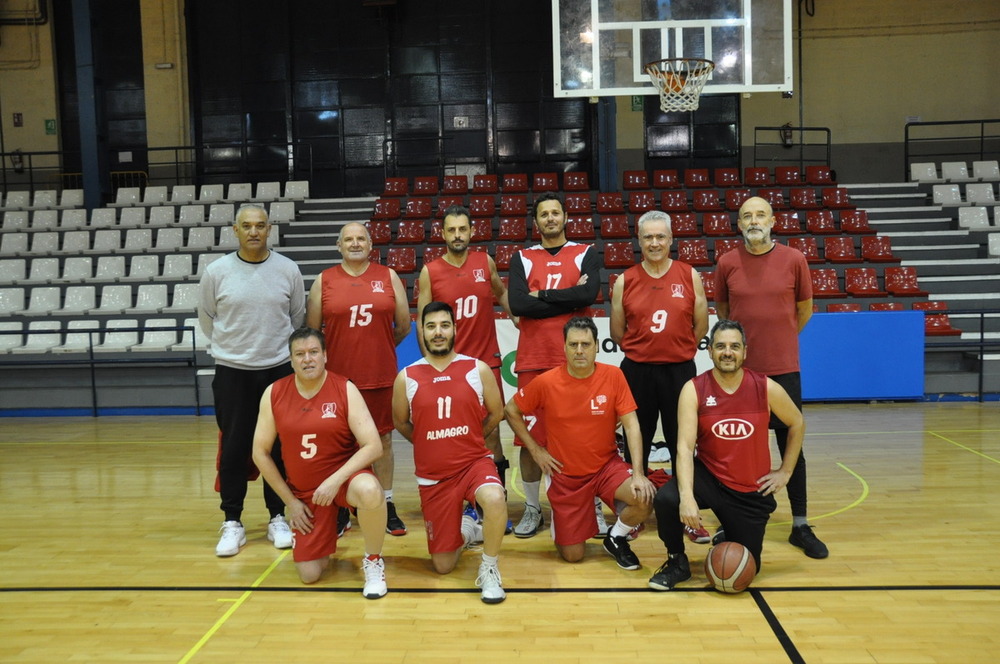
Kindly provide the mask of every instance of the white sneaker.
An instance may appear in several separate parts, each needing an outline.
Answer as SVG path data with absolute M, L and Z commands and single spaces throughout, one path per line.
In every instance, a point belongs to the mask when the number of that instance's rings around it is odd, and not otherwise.
M 467 515 L 462 516 L 461 530 L 465 547 L 468 548 L 475 545 L 482 544 L 483 540 L 483 529 L 481 525 L 476 523 L 471 517 Z
M 540 511 L 536 508 L 530 505 L 525 505 L 525 509 L 520 521 L 514 529 L 515 536 L 519 538 L 529 538 L 534 536 L 540 529 L 543 524 L 543 519 Z
M 502 583 L 499 571 L 497 565 L 489 565 L 485 562 L 480 564 L 478 576 L 474 585 L 482 589 L 481 598 L 484 603 L 491 604 L 496 604 L 504 601 L 506 595 Z
M 384 559 L 380 556 L 373 560 L 364 556 L 362 563 L 362 568 L 365 578 L 365 583 L 363 589 L 363 596 L 368 599 L 377 599 L 382 597 L 387 594 L 387 585 L 385 579 Z
M 220 557 L 228 557 L 233 556 L 239 553 L 241 547 L 246 544 L 245 527 L 238 521 L 225 521 L 220 528 L 221 536 L 216 548 L 216 555 Z
M 277 515 L 271 519 L 268 525 L 267 539 L 272 542 L 277 549 L 287 549 L 292 547 L 293 539 L 292 532 L 283 515 Z
M 595 502 L 595 513 L 598 532 L 594 537 L 600 539 L 607 537 L 610 528 L 605 519 L 605 516 L 603 512 L 603 505 L 599 500 Z

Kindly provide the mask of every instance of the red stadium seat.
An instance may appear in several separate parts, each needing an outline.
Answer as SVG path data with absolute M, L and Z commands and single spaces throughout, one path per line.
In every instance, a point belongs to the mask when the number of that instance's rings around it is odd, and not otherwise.
M 671 232 L 674 237 L 696 237 L 701 235 L 697 222 L 696 214 L 689 212 L 676 212 L 670 214 L 671 224 Z
M 688 205 L 687 192 L 683 190 L 669 190 L 661 192 L 661 200 L 660 209 L 668 213 L 677 212 L 688 212 L 690 209 Z
M 715 278 L 714 271 L 702 271 L 700 275 L 707 300 L 714 301 L 716 292 L 715 289 Z
M 430 247 L 426 247 L 423 252 L 423 264 L 425 265 L 439 258 L 445 254 L 447 250 L 446 247 L 440 246 L 432 246 Z
M 746 167 L 744 170 L 743 184 L 747 187 L 765 187 L 771 185 L 771 180 L 769 170 L 765 167 Z
M 878 285 L 877 274 L 874 268 L 845 268 L 845 291 L 854 297 L 887 297 L 888 293 L 880 289 Z
M 545 173 L 537 173 L 533 175 L 532 192 L 554 192 L 559 191 L 559 185 L 558 174 L 554 172 L 549 172 Z
M 905 306 L 899 302 L 882 302 L 878 303 L 873 303 L 869 304 L 869 311 L 898 311 L 905 310 Z
M 787 186 L 796 186 L 802 184 L 802 177 L 800 168 L 796 166 L 778 166 L 774 168 L 775 178 L 775 184 Z
M 920 289 L 918 282 L 916 271 L 914 267 L 894 267 L 886 267 L 884 277 L 886 289 L 890 295 L 907 297 L 911 296 L 920 297 L 926 297 L 928 292 Z
M 471 221 L 471 231 L 470 242 L 474 243 L 489 242 L 492 240 L 492 219 L 478 218 Z
M 567 239 L 578 240 L 596 240 L 596 233 L 593 218 L 587 214 L 582 216 L 569 216 L 566 223 L 565 232 Z
M 863 260 L 871 262 L 900 263 L 901 259 L 893 254 L 891 244 L 890 238 L 886 236 L 863 236 L 861 239 L 861 253 Z
M 444 244 L 443 231 L 443 220 L 436 219 L 431 221 L 428 237 L 427 241 L 431 244 Z
M 522 242 L 526 240 L 527 236 L 527 227 L 525 218 L 521 217 L 516 217 L 512 218 L 506 217 L 500 217 L 499 224 L 498 239 L 502 241 L 515 242 Z
M 470 213 L 472 217 L 490 217 L 494 216 L 496 211 L 495 204 L 495 198 L 491 195 L 471 195 L 469 205 Z
M 633 237 L 629 224 L 627 215 L 607 215 L 601 218 L 600 227 L 600 233 L 602 238 L 629 238 Z
M 433 207 L 431 198 L 410 198 L 406 204 L 406 209 L 403 216 L 407 219 L 427 219 L 433 216 Z
M 375 201 L 373 213 L 371 217 L 372 220 L 394 220 L 400 218 L 401 208 L 399 199 L 393 198 L 387 199 L 378 199 Z
M 710 187 L 711 183 L 709 179 L 709 173 L 708 169 L 698 168 L 689 168 L 684 170 L 684 187 L 689 189 Z
M 851 263 L 860 262 L 855 250 L 854 239 L 849 236 L 837 236 L 835 237 L 829 237 L 824 240 L 824 254 L 826 261 L 833 263 Z
M 750 189 L 730 189 L 725 192 L 725 206 L 727 210 L 734 211 L 738 211 L 745 201 L 753 195 Z
M 742 187 L 742 182 L 740 176 L 740 172 L 738 168 L 715 168 L 714 173 L 713 182 L 716 187 Z
M 611 214 L 624 213 L 625 209 L 623 199 L 621 192 L 602 192 L 597 194 L 596 211 L 601 214 Z
M 833 187 L 822 189 L 822 204 L 825 209 L 853 209 L 856 207 L 851 201 L 847 189 L 839 187 Z
M 523 195 L 509 195 L 505 194 L 501 195 L 500 208 L 500 216 L 527 216 L 528 210 L 527 198 Z
M 818 299 L 823 298 L 841 298 L 846 297 L 846 293 L 840 290 L 839 282 L 836 270 L 829 268 L 810 269 L 810 273 L 813 289 L 813 297 Z
M 563 190 L 568 192 L 573 191 L 590 191 L 589 178 L 587 172 L 566 172 L 563 176 Z
M 922 302 L 914 302 L 911 309 L 925 312 L 925 334 L 929 336 L 961 336 L 962 330 L 952 326 L 948 315 L 940 312 L 947 311 L 947 306 L 944 302 L 936 301 L 926 301 Z
M 707 212 L 722 211 L 724 208 L 721 200 L 719 191 L 714 189 L 708 189 L 706 190 L 698 190 L 693 192 L 693 200 L 692 207 L 695 212 Z
M 465 195 L 469 192 L 468 177 L 465 175 L 445 175 L 443 181 L 441 193 L 445 195 Z
M 623 174 L 623 189 L 628 190 L 646 190 L 650 189 L 649 177 L 645 170 L 626 170 Z
M 400 220 L 397 230 L 396 244 L 420 244 L 424 243 L 425 231 L 423 220 L 409 219 Z
M 386 178 L 384 182 L 383 197 L 398 197 L 407 196 L 409 192 L 407 178 L 403 177 L 392 177 L 390 178 Z
M 436 217 L 443 218 L 448 208 L 454 206 L 464 206 L 464 198 L 461 196 L 440 196 L 437 201 L 437 210 Z
M 515 244 L 496 244 L 494 252 L 494 259 L 498 270 L 508 270 L 513 256 L 521 249 L 521 245 Z
M 413 185 L 413 194 L 420 196 L 437 196 L 439 192 L 439 184 L 436 176 L 420 176 L 414 178 Z
M 501 191 L 506 194 L 524 193 L 528 193 L 528 181 L 527 174 L 519 173 L 503 175 Z
M 672 169 L 665 169 L 663 170 L 654 170 L 652 184 L 654 189 L 675 189 L 680 188 L 681 184 L 676 170 Z
M 473 183 L 472 194 L 495 194 L 499 192 L 498 181 L 498 176 L 494 174 L 477 174 L 473 176 Z
M 840 213 L 840 225 L 842 232 L 850 234 L 873 234 L 877 232 L 869 224 L 867 211 L 863 210 L 847 210 Z
M 826 311 L 829 313 L 838 313 L 861 312 L 861 305 L 857 303 L 831 303 L 826 306 Z
M 678 240 L 677 247 L 677 259 L 692 266 L 712 266 L 713 262 L 708 258 L 707 243 L 704 239 L 684 239 Z
M 813 185 L 827 185 L 835 183 L 832 171 L 829 166 L 823 165 L 818 166 L 807 166 L 805 170 L 805 177 L 806 183 Z
M 813 210 L 818 209 L 822 206 L 816 195 L 816 190 L 810 187 L 797 187 L 790 189 L 789 195 L 789 201 L 792 208 L 800 210 Z
M 797 249 L 804 254 L 808 263 L 822 263 L 823 259 L 819 255 L 816 238 L 809 236 L 805 237 L 790 237 L 787 242 L 788 246 Z
M 806 228 L 807 232 L 815 235 L 834 235 L 840 232 L 837 226 L 832 212 L 828 210 L 809 210 L 806 214 Z
M 382 264 L 381 249 L 377 248 L 373 248 L 369 254 L 369 261 L 376 264 Z
M 784 210 L 788 207 L 784 200 L 784 197 L 782 189 L 772 188 L 762 188 L 758 190 L 758 195 L 769 203 L 773 211 Z
M 370 220 L 364 224 L 368 230 L 373 245 L 383 245 L 391 243 L 391 229 L 390 222 L 386 220 Z
M 604 264 L 605 268 L 613 268 L 630 267 L 635 263 L 634 252 L 634 247 L 632 241 L 613 241 L 604 243 Z
M 702 215 L 702 225 L 705 235 L 710 236 L 731 236 L 736 234 L 729 212 L 708 212 Z
M 416 251 L 414 247 L 390 247 L 387 251 L 386 261 L 385 265 L 399 273 L 411 273 L 416 271 Z
M 641 214 L 650 210 L 655 209 L 655 198 L 653 193 L 649 191 L 630 191 L 628 199 L 628 210 L 633 214 Z
M 775 222 L 772 231 L 778 235 L 797 235 L 802 234 L 802 230 L 798 212 L 789 212 L 775 212 L 774 215 Z
M 744 242 L 742 239 L 720 239 L 714 241 L 714 262 L 717 263 L 722 256 L 731 251 L 738 249 Z
M 568 193 L 565 197 L 564 204 L 566 215 L 579 214 L 589 214 L 592 209 L 590 195 L 586 193 Z

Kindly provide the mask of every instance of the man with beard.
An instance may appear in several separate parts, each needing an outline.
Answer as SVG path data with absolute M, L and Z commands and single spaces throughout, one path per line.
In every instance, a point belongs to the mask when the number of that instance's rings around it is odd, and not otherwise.
M 690 578 L 690 566 L 684 550 L 684 528 L 701 529 L 700 508 L 712 509 L 725 530 L 727 540 L 740 543 L 750 550 L 759 572 L 763 539 L 767 521 L 777 505 L 773 495 L 788 483 L 799 454 L 806 428 L 801 413 L 784 389 L 777 382 L 742 366 L 748 349 L 742 327 L 737 322 L 723 319 L 717 322 L 710 335 L 709 353 L 714 367 L 684 384 L 678 403 L 678 454 L 675 477 L 657 491 L 654 501 L 658 532 L 668 551 L 668 558 L 647 583 L 651 589 L 665 591 Z M 780 468 L 771 470 L 768 422 L 774 416 L 787 427 L 788 437 Z
M 746 200 L 739 210 L 738 225 L 744 237 L 744 245 L 720 258 L 715 272 L 717 313 L 719 317 L 737 320 L 744 326 L 749 347 L 754 348 L 746 366 L 771 378 L 783 387 L 800 410 L 802 406 L 798 335 L 812 316 L 812 287 L 808 266 L 803 253 L 772 241 L 771 235 L 774 219 L 771 206 L 763 198 L 753 197 Z M 801 453 L 787 488 L 793 519 L 789 542 L 803 550 L 808 557 L 825 559 L 829 554 L 826 545 L 815 536 L 807 518 L 807 478 L 805 457 Z M 773 417 L 769 426 L 774 429 L 779 452 L 784 455 L 788 441 L 788 429 Z M 716 543 L 727 536 L 716 533 Z
M 497 564 L 507 520 L 505 493 L 484 438 L 495 429 L 503 415 L 503 401 L 491 370 L 483 361 L 455 352 L 455 323 L 452 308 L 444 302 L 430 302 L 421 310 L 420 331 L 426 356 L 400 371 L 393 386 L 393 421 L 397 430 L 413 443 L 415 469 L 432 565 L 439 574 L 447 574 L 455 568 L 465 547 L 482 542 L 483 552 L 476 581 L 483 603 L 496 604 L 506 599 Z M 484 518 L 481 526 L 462 512 L 464 501 L 474 503 Z

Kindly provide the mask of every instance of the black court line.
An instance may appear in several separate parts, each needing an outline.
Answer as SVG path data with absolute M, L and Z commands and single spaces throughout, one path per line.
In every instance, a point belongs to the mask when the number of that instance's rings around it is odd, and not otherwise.
M 0 588 L 0 593 L 61 592 L 285 592 L 308 593 L 353 593 L 358 591 L 358 587 L 246 586 L 64 586 L 60 587 L 22 587 Z M 766 593 L 813 592 L 956 591 L 1000 591 L 1000 585 L 912 585 L 908 586 L 832 586 L 810 587 L 753 587 L 748 590 L 755 598 Z M 670 591 L 654 591 L 646 587 L 554 588 L 550 587 L 532 587 L 504 588 L 508 594 L 545 593 L 549 594 L 566 593 L 642 593 L 665 596 L 680 593 L 716 593 L 713 588 L 705 586 L 694 588 L 675 588 Z M 460 594 L 481 592 L 476 588 L 405 588 L 390 586 L 389 592 L 403 594 Z
M 759 590 L 752 588 L 749 591 L 751 596 L 754 600 L 778 641 L 792 664 L 806 664 L 804 660 L 778 619 L 769 606 Z

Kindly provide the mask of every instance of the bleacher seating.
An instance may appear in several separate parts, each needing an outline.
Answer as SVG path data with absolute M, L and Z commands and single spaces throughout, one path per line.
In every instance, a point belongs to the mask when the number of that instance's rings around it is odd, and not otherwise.
M 804 254 L 808 263 L 821 263 L 825 261 L 820 257 L 816 238 L 809 236 L 807 237 L 790 237 L 787 242 L 788 246 L 797 249 Z
M 670 169 L 653 170 L 652 185 L 654 189 L 675 189 L 680 188 L 681 184 L 676 170 Z
M 944 302 L 936 301 L 917 301 L 912 304 L 912 310 L 924 311 L 925 334 L 929 336 L 960 336 L 963 332 L 959 329 L 953 327 L 947 314 L 942 312 L 947 311 L 947 306 Z
M 846 293 L 840 289 L 839 281 L 836 270 L 829 268 L 810 269 L 814 298 L 841 298 L 846 297 Z
M 649 178 L 647 172 L 643 170 L 627 170 L 623 172 L 623 189 L 627 191 L 636 190 L 650 190 L 650 185 Z
M 845 268 L 845 291 L 853 297 L 887 297 L 889 293 L 880 289 L 878 285 L 877 274 L 874 268 L 865 267 L 863 268 Z
M 824 257 L 827 262 L 836 263 L 854 263 L 859 261 L 858 257 L 855 250 L 855 246 L 853 238 L 849 236 L 835 236 L 824 239 Z
M 527 174 L 521 173 L 512 173 L 510 174 L 504 174 L 501 181 L 501 193 L 508 194 L 527 194 L 529 190 Z

